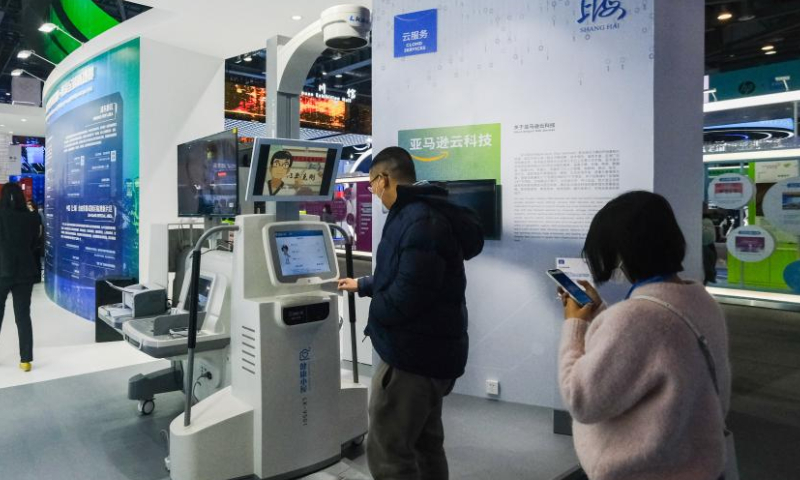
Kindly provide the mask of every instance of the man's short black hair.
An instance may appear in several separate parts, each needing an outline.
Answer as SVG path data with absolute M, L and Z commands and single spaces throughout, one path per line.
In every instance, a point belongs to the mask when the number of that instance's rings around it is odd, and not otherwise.
M 293 161 L 293 157 L 291 153 L 285 150 L 280 150 L 273 155 L 270 161 L 270 169 L 276 160 L 289 160 L 289 168 L 291 168 Z
M 399 183 L 404 184 L 411 184 L 416 182 L 416 175 L 414 163 L 410 155 L 404 148 L 394 146 L 386 148 L 376 155 L 373 160 L 370 169 L 371 170 L 379 168 Z
M 674 274 L 683 270 L 682 263 L 685 255 L 686 243 L 669 202 L 661 195 L 644 191 L 634 191 L 623 194 L 612 200 L 597 213 L 592 221 L 584 246 L 583 255 L 589 266 L 594 280 L 599 283 L 609 281 L 613 271 L 621 262 L 628 277 L 635 282 L 656 276 Z

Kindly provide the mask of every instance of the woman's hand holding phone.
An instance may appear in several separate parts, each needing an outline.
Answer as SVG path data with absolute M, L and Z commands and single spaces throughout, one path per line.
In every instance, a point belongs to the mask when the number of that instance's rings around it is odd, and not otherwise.
M 588 296 L 592 299 L 592 303 L 581 306 L 566 293 L 562 288 L 558 287 L 558 293 L 564 307 L 564 313 L 565 319 L 578 318 L 588 322 L 592 321 L 597 310 L 602 303 L 602 299 L 596 289 L 588 282 L 582 280 L 577 281 L 583 288 Z

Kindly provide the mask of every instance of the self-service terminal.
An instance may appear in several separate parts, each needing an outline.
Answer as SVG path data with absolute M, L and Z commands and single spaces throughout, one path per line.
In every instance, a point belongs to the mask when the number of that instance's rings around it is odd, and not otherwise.
M 243 215 L 236 218 L 234 238 L 230 338 L 231 385 L 191 407 L 190 423 L 180 416 L 170 424 L 170 474 L 173 480 L 226 480 L 255 475 L 258 479 L 285 479 L 299 477 L 336 463 L 341 457 L 343 446 L 363 437 L 367 430 L 367 387 L 342 380 L 339 348 L 338 265 L 329 226 L 319 221 L 300 221 L 296 212 L 292 221 L 279 221 L 279 215 Z M 288 199 L 312 196 L 330 197 L 334 168 L 341 148 L 337 145 L 274 139 L 256 139 L 247 197 L 272 201 L 282 195 Z M 306 186 L 296 179 L 308 179 Z

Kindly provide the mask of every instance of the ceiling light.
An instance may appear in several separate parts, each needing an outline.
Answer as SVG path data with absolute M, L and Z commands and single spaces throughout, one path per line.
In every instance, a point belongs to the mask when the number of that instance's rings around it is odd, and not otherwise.
M 23 60 L 27 59 L 31 56 L 33 52 L 30 50 L 20 50 L 17 55 L 18 60 L 19 59 L 23 59 Z
M 719 21 L 725 21 L 729 20 L 733 18 L 733 14 L 729 12 L 725 11 L 721 12 L 717 17 Z
M 323 76 L 327 76 L 327 72 L 323 71 L 321 72 Z
M 777 53 L 777 51 L 775 50 L 769 50 L 771 51 L 766 51 L 765 54 L 768 55 L 773 55 Z
M 4 124 L 0 124 L 0 128 L 5 127 L 5 125 Z
M 341 74 L 336 74 L 335 77 L 337 78 L 341 78 L 344 76 Z
M 12 94 L 10 92 L 6 92 L 6 96 L 10 96 Z
M 48 34 L 56 30 L 60 31 L 61 33 L 70 38 L 74 41 L 82 45 L 85 43 L 72 35 L 64 29 L 52 23 L 46 23 L 40 26 L 38 30 L 47 34 Z
M 20 120 L 23 122 L 27 122 L 27 119 L 23 118 Z
M 252 56 L 250 55 L 248 55 L 243 58 L 243 60 L 246 62 L 251 62 L 252 60 Z
M 763 52 L 764 51 L 767 51 L 774 50 L 775 47 L 772 45 L 766 45 L 761 48 Z
M 18 77 L 22 75 L 23 71 L 22 69 L 15 69 L 11 71 L 11 76 Z
M 298 15 L 293 15 L 291 18 L 292 20 L 297 21 L 302 20 L 302 16 Z
M 738 19 L 738 21 L 743 22 L 754 20 L 756 17 L 756 15 L 751 13 L 741 15 Z

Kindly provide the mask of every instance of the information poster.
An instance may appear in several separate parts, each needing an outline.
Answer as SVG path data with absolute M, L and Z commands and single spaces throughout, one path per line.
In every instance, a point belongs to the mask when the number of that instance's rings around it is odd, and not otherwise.
M 726 174 L 716 178 L 709 184 L 708 191 L 708 196 L 709 202 L 723 209 L 738 209 L 744 207 L 751 200 L 755 190 L 753 184 L 749 178 L 745 176 L 737 174 Z
M 461 126 L 406 130 L 398 131 L 398 145 L 410 152 L 414 160 L 418 180 L 437 180 L 441 181 L 458 180 L 493 179 L 501 184 L 501 124 L 482 124 Z
M 372 195 L 369 190 L 369 182 L 359 182 L 354 184 L 356 191 L 356 251 L 372 252 Z
M 764 197 L 762 204 L 764 215 L 771 224 L 784 231 L 793 234 L 800 235 L 800 177 L 794 177 L 777 183 L 770 188 Z
M 728 235 L 727 244 L 727 248 L 729 253 L 742 262 L 759 262 L 768 258 L 774 251 L 775 247 L 775 243 L 774 239 L 770 233 L 762 227 L 749 225 L 735 229 Z
M 139 40 L 134 40 L 100 55 L 73 70 L 51 89 L 45 101 L 47 130 L 45 212 L 46 220 L 45 269 L 47 295 L 61 306 L 87 319 L 93 319 L 95 312 L 94 286 L 96 279 L 111 276 L 138 276 L 139 200 Z

